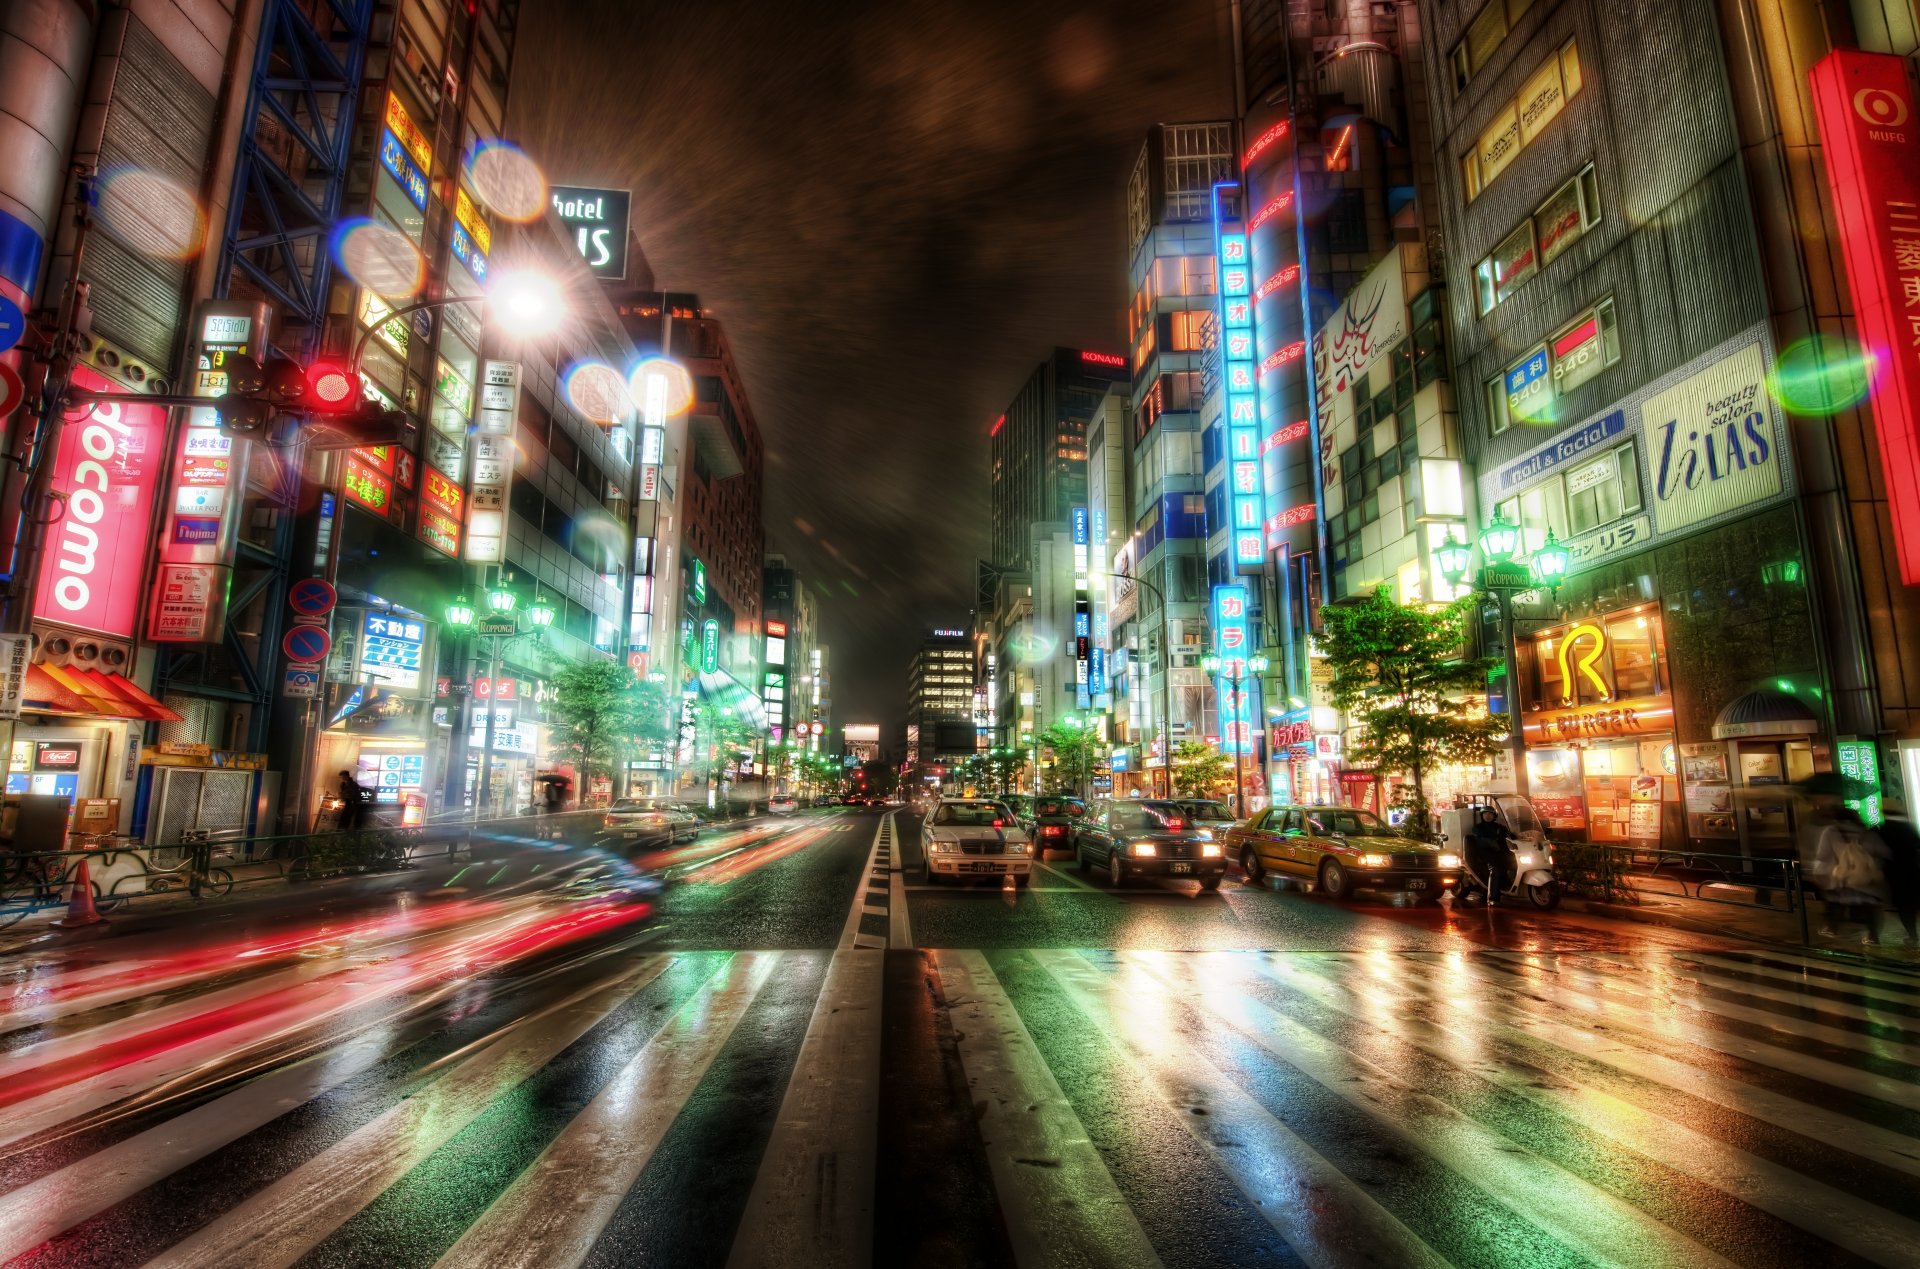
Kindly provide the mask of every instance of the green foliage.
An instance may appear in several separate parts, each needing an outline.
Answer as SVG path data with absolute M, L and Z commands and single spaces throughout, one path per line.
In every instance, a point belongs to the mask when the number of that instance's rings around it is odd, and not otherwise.
M 1485 716 L 1462 699 L 1485 694 L 1488 659 L 1461 656 L 1476 599 L 1470 596 L 1443 607 L 1398 604 L 1384 587 L 1354 603 L 1325 606 L 1321 611 L 1324 628 L 1320 641 L 1333 673 L 1333 705 L 1348 712 L 1361 728 L 1360 737 L 1347 745 L 1347 762 L 1385 772 L 1406 771 L 1411 779 L 1409 834 L 1424 837 L 1428 830 L 1428 804 L 1424 787 L 1428 772 L 1442 762 L 1481 763 L 1488 761 L 1508 727 L 1505 719 Z
M 1098 735 L 1098 729 L 1069 724 L 1057 719 L 1035 737 L 1035 743 L 1052 763 L 1046 773 L 1046 791 L 1081 796 L 1091 778 Z
M 959 764 L 958 772 L 965 783 L 983 795 L 1004 795 L 1011 789 L 1016 775 L 1022 765 L 1019 757 L 1011 752 L 990 750 L 975 753 Z
M 724 779 L 726 767 L 737 760 L 741 751 L 751 751 L 759 737 L 754 728 L 740 715 L 709 698 L 701 697 L 695 705 L 696 749 L 694 769 L 703 773 L 708 781 L 716 783 Z
M 1210 798 L 1221 785 L 1234 777 L 1234 761 L 1203 741 L 1185 740 L 1176 745 L 1173 755 L 1173 784 L 1177 796 L 1193 798 Z
M 613 660 L 562 663 L 553 676 L 554 697 L 548 708 L 550 751 L 556 760 L 574 765 L 582 792 L 588 788 L 593 770 L 614 771 L 641 748 L 665 745 L 671 734 L 665 685 L 657 682 L 637 679 L 629 667 Z

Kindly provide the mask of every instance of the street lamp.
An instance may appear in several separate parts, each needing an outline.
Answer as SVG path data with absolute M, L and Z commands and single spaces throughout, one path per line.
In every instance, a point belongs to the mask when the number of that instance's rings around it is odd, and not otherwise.
M 496 584 L 487 591 L 487 602 L 490 609 L 494 614 L 504 617 L 512 615 L 517 603 L 517 595 L 503 584 Z
M 483 295 L 447 295 L 418 301 L 389 311 L 381 321 L 363 329 L 355 343 L 349 363 L 357 373 L 367 344 L 380 324 L 418 312 L 461 304 L 485 304 L 499 327 L 507 335 L 524 337 L 540 335 L 556 328 L 565 318 L 569 310 L 557 284 L 549 277 L 529 269 L 503 269 L 495 272 Z
M 463 631 L 471 629 L 475 619 L 475 612 L 470 598 L 463 592 L 453 602 L 449 603 L 445 611 L 446 620 L 451 627 Z
M 551 627 L 555 619 L 556 613 L 555 606 L 542 594 L 537 593 L 528 615 L 532 625 L 537 630 L 544 630 Z
M 1243 669 L 1256 678 L 1265 674 L 1270 667 L 1270 660 L 1262 653 L 1255 653 L 1249 658 L 1223 658 L 1211 654 L 1203 658 L 1203 667 L 1210 676 L 1225 675 L 1231 686 L 1234 699 L 1238 700 L 1243 679 Z M 1242 756 L 1246 747 L 1246 741 L 1236 735 L 1234 742 L 1236 793 L 1236 818 L 1246 818 L 1246 813 Z M 1171 755 L 1169 754 L 1169 785 L 1171 793 Z
M 1530 565 L 1513 562 L 1521 542 L 1521 531 L 1498 511 L 1477 538 L 1485 562 L 1475 582 L 1477 590 L 1494 598 L 1497 603 L 1511 756 L 1516 789 L 1523 797 L 1528 791 L 1514 641 L 1512 601 L 1516 595 L 1545 585 L 1556 595 L 1564 583 L 1571 561 L 1570 551 L 1550 528 L 1542 546 L 1532 554 Z M 1442 573 L 1455 589 L 1463 585 L 1470 575 L 1471 550 L 1450 533 L 1435 554 Z

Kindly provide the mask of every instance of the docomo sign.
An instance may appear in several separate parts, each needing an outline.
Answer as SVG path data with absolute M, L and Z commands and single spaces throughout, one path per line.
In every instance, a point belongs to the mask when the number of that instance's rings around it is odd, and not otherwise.
M 1871 407 L 1889 495 L 1887 501 L 1903 583 L 1920 586 L 1920 130 L 1904 60 L 1897 56 L 1836 49 L 1810 71 L 1812 93 L 1858 327 L 1869 354 L 1885 368 Z
M 51 485 L 52 493 L 63 498 L 63 513 L 50 527 L 36 592 L 35 616 L 117 638 L 133 637 L 139 608 L 142 574 L 150 552 L 150 532 L 157 468 L 165 435 L 166 408 L 127 402 L 105 402 L 94 405 L 84 421 L 69 421 L 62 430 Z M 85 365 L 74 366 L 73 386 L 87 392 L 112 393 L 122 389 Z

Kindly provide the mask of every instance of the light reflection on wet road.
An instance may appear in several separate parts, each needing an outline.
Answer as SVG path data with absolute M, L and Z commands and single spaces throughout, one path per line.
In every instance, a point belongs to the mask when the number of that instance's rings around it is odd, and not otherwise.
M 1066 866 L 1044 868 L 1029 892 L 914 887 L 912 832 L 878 836 L 880 815 L 819 812 L 747 823 L 636 857 L 669 882 L 655 895 L 625 862 L 589 850 L 523 850 L 256 902 L 115 921 L 104 937 L 22 939 L 0 968 L 0 1263 L 37 1265 L 1126 1264 L 1920 1264 L 1920 978 L 1590 916 L 1345 904 L 1229 883 L 1215 896 L 1184 885 L 1107 894 Z

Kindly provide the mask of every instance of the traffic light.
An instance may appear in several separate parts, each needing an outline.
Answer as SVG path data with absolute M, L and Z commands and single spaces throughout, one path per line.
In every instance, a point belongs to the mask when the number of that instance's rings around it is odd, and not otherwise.
M 305 366 L 281 357 L 270 357 L 264 362 L 245 354 L 227 354 L 223 360 L 227 391 L 212 402 L 222 430 L 235 437 L 250 437 L 263 431 L 278 411 L 305 415 L 298 438 L 315 449 L 356 448 L 412 442 L 418 426 L 405 412 L 388 410 L 361 392 L 358 378 L 345 362 L 323 359 Z

